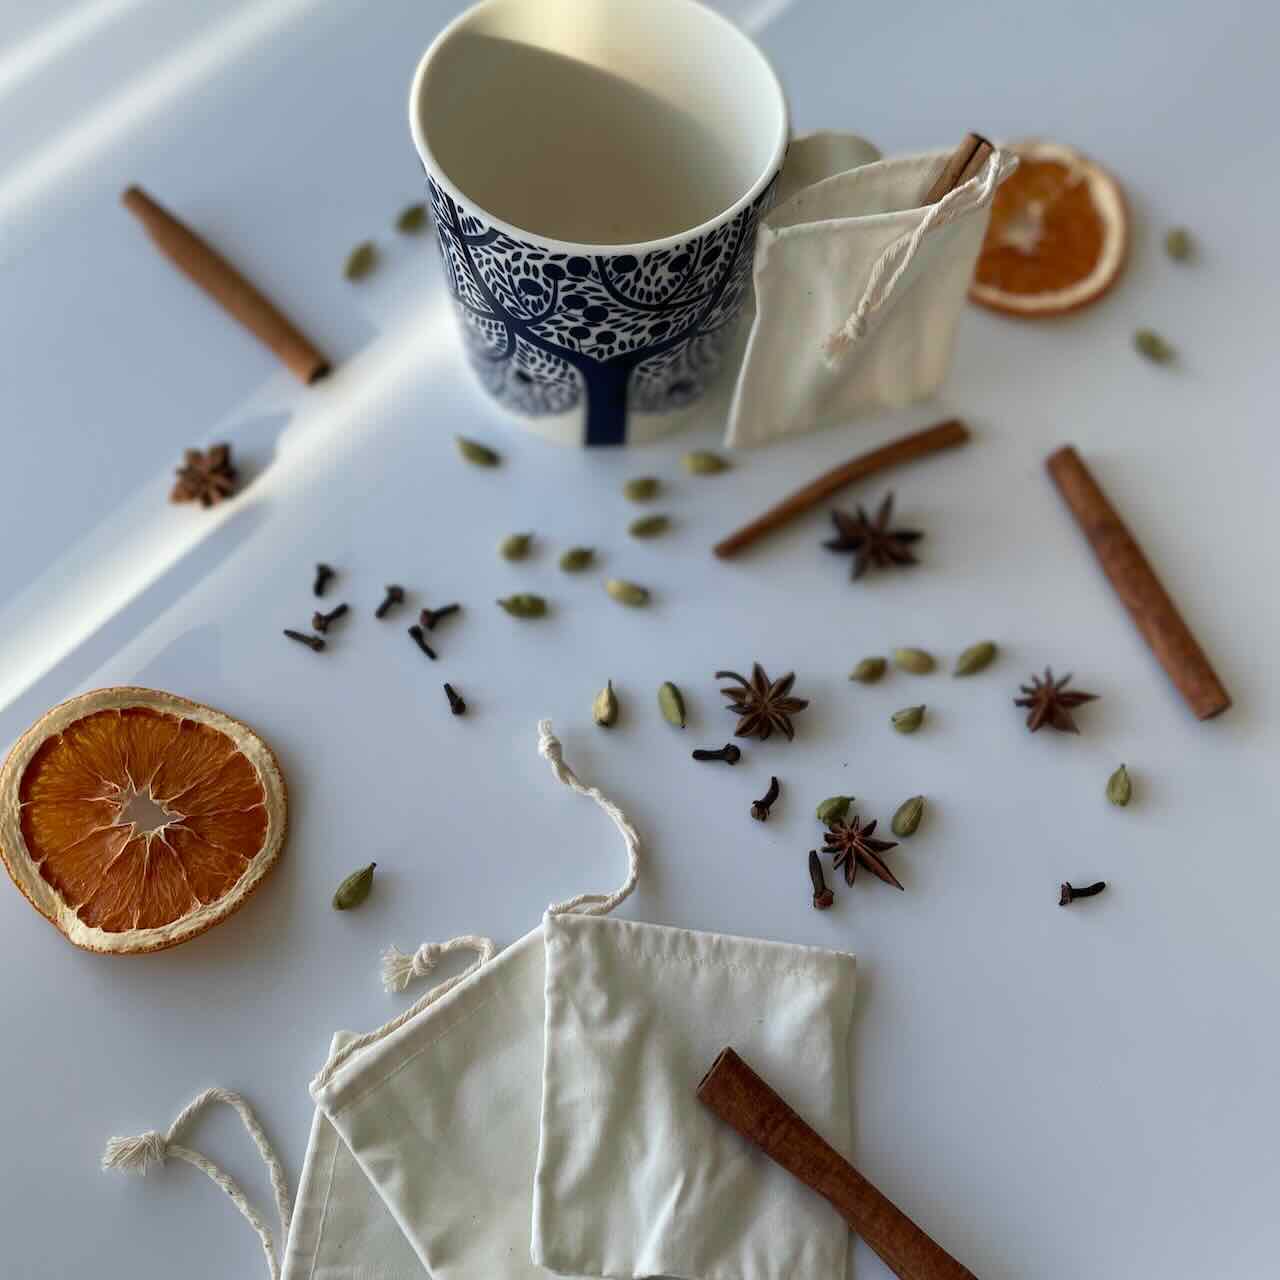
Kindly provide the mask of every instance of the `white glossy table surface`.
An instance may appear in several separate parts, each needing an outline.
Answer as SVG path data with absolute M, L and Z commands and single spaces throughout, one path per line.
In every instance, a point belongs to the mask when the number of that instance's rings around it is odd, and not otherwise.
M 1280 156 L 1273 121 L 1277 11 L 1260 3 L 838 5 L 817 0 L 727 4 L 777 60 L 800 128 L 853 127 L 892 151 L 948 144 L 971 126 L 1000 138 L 1042 133 L 1094 152 L 1124 178 L 1136 221 L 1131 271 L 1105 305 L 1041 327 L 967 313 L 954 372 L 938 402 L 746 457 L 714 481 L 683 476 L 679 453 L 718 441 L 718 423 L 642 454 L 565 452 L 520 436 L 480 396 L 460 362 L 431 245 L 397 240 L 389 222 L 420 182 L 403 115 L 409 70 L 454 4 L 301 0 L 9 0 L 0 10 L 0 413 L 0 738 L 9 743 L 45 708 L 79 689 L 121 681 L 166 687 L 248 718 L 277 748 L 291 783 L 293 830 L 285 859 L 247 909 L 197 942 L 158 957 L 119 961 L 77 952 L 0 884 L 0 1271 L 8 1278 L 260 1275 L 259 1246 L 216 1189 L 183 1165 L 141 1184 L 97 1171 L 106 1136 L 165 1126 L 194 1092 L 216 1082 L 249 1094 L 297 1178 L 311 1111 L 306 1087 L 336 1027 L 371 1027 L 400 1006 L 376 981 L 379 950 L 474 930 L 510 942 L 556 897 L 613 884 L 619 852 L 603 818 L 553 785 L 535 750 L 535 720 L 552 716 L 571 762 L 629 809 L 646 840 L 645 872 L 629 918 L 852 948 L 861 974 L 853 1043 L 856 1163 L 981 1277 L 1241 1279 L 1273 1274 L 1280 1241 L 1276 1092 L 1280 985 L 1277 412 Z M 968 450 L 893 475 L 902 520 L 927 531 L 921 568 L 850 585 L 817 513 L 739 563 L 714 563 L 710 542 L 792 486 L 851 453 L 953 412 L 977 433 Z M 1142 539 L 1237 700 L 1225 718 L 1197 724 L 1152 662 L 1041 471 L 1045 454 L 1075 441 Z M 136 179 L 198 226 L 296 314 L 340 363 L 328 384 L 303 390 L 161 261 L 116 199 Z M 811 910 L 804 864 L 819 798 L 848 790 L 883 819 L 912 792 L 929 795 L 926 825 L 891 857 L 908 891 L 861 882 L 824 915 Z M 687 751 L 729 736 L 710 673 L 758 658 L 813 699 L 795 744 L 751 745 L 737 770 L 692 764 Z M 241 498 L 211 516 L 165 504 L 170 469 L 188 443 L 229 439 L 255 475 Z M 898 676 L 869 691 L 844 679 L 857 657 L 906 642 L 953 655 L 983 636 L 1002 643 L 1000 663 L 975 681 Z M 1100 695 L 1079 736 L 1027 735 L 1009 699 L 1029 670 L 1049 663 Z M 390 580 L 467 606 L 432 668 L 369 610 Z M 333 561 L 358 615 L 321 659 L 278 637 L 310 614 L 314 560 Z M 612 570 L 654 585 L 655 608 L 629 613 L 554 567 L 571 541 L 599 544 Z M 676 532 L 656 544 L 628 545 L 620 482 L 642 469 L 667 476 Z M 202 1122 L 196 1140 L 269 1204 L 257 1159 L 229 1114 Z M 379 885 L 364 910 L 339 917 L 327 903 L 338 879 L 375 857 Z M 493 475 L 463 468 L 450 445 L 458 430 L 498 442 L 508 465 Z M 346 250 L 370 234 L 385 246 L 384 270 L 355 290 L 340 277 Z M 551 620 L 520 626 L 490 602 L 523 587 L 555 599 Z M 666 678 L 687 690 L 692 724 L 680 737 L 657 719 L 652 692 Z M 1135 357 L 1129 335 L 1150 323 L 1183 352 L 1169 371 Z M 493 555 L 499 535 L 528 526 L 545 540 L 538 559 L 517 569 Z M 624 699 L 623 722 L 608 736 L 589 723 L 590 697 L 609 676 Z M 1185 269 L 1166 261 L 1159 238 L 1171 222 L 1192 226 L 1203 250 Z M 932 707 L 926 732 L 904 739 L 887 728 L 891 710 L 921 700 Z M 1106 805 L 1102 785 L 1123 759 L 1138 793 L 1127 812 Z M 1060 911 L 1057 884 L 1107 878 L 1104 897 Z M 745 814 L 773 772 L 785 791 L 767 826 Z M 473 710 L 453 721 L 438 685 L 453 678 Z M 861 1245 L 856 1272 L 886 1274 Z

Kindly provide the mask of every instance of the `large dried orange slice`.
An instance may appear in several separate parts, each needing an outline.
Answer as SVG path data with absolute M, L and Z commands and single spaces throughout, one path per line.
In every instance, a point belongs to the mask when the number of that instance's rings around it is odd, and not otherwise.
M 0 772 L 0 854 L 12 878 L 30 902 L 77 946 L 101 952 L 140 953 L 176 946 L 218 923 L 242 905 L 278 857 L 287 827 L 286 786 L 268 745 L 245 725 L 207 706 L 156 690 L 122 687 L 86 693 L 50 710 L 17 742 Z
M 1129 236 L 1126 203 L 1117 181 L 1092 161 L 1066 145 L 1031 140 L 1008 147 L 1019 157 L 1019 166 L 994 195 L 990 222 L 970 290 L 971 300 L 1003 312 L 1025 316 L 1054 316 L 1086 305 L 1104 294 L 1118 278 L 1126 257 Z

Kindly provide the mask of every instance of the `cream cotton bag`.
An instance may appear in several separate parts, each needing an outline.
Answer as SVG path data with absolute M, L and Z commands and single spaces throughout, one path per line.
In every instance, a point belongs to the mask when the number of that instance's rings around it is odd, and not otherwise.
M 897 407 L 935 393 L 950 366 L 956 328 L 989 219 L 994 191 L 1016 165 L 1016 158 L 997 150 L 980 173 L 929 207 L 917 203 L 948 158 L 943 150 L 877 160 L 874 147 L 851 135 L 816 134 L 795 139 L 789 149 L 774 207 L 759 224 L 753 269 L 755 314 L 731 404 L 726 445 L 747 446 L 837 423 L 882 407 Z

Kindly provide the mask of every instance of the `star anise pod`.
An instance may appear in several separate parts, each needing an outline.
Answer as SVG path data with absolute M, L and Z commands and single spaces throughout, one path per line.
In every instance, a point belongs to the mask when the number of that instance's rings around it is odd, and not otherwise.
M 793 671 L 773 683 L 758 662 L 753 664 L 751 680 L 731 671 L 717 671 L 714 678 L 734 680 L 741 687 L 721 689 L 721 693 L 729 699 L 728 708 L 740 716 L 734 731 L 736 736 L 767 739 L 775 729 L 790 741 L 795 737 L 791 717 L 808 706 L 808 700 L 788 696 L 796 677 Z
M 1026 723 L 1029 730 L 1034 733 L 1047 723 L 1061 732 L 1079 733 L 1079 729 L 1071 713 L 1071 709 L 1096 699 L 1097 695 L 1065 688 L 1073 676 L 1069 674 L 1055 682 L 1050 669 L 1046 667 L 1043 680 L 1034 674 L 1031 678 L 1031 685 L 1020 685 L 1021 692 L 1027 696 L 1013 700 L 1016 706 L 1029 708 Z
M 171 501 L 177 503 L 198 501 L 206 508 L 218 504 L 234 492 L 237 473 L 231 461 L 231 445 L 223 443 L 212 446 L 206 451 L 186 449 L 183 463 L 176 471 L 177 478 L 170 496 Z
M 861 825 L 858 815 L 854 814 L 847 821 L 831 823 L 825 837 L 824 852 L 834 853 L 833 867 L 838 870 L 843 867 L 847 884 L 853 885 L 859 864 L 864 866 L 879 879 L 902 890 L 904 886 L 895 877 L 879 855 L 897 846 L 897 841 L 887 841 L 874 838 L 877 820 Z
M 918 562 L 909 547 L 924 535 L 917 530 L 893 530 L 889 528 L 894 499 L 891 491 L 883 499 L 873 519 L 860 504 L 854 516 L 836 509 L 830 513 L 838 535 L 823 544 L 827 549 L 840 553 L 852 553 L 854 557 L 851 578 L 857 580 L 870 564 L 880 568 L 910 565 Z

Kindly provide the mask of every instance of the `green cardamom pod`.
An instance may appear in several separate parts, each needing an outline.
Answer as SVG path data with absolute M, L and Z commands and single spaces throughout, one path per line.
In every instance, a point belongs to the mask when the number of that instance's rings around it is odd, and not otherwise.
M 414 234 L 418 232 L 426 225 L 427 217 L 427 212 L 425 204 L 417 203 L 408 206 L 401 211 L 396 220 L 396 229 L 406 234 Z
M 682 729 L 686 727 L 687 719 L 684 699 L 678 687 L 673 682 L 664 682 L 659 688 L 657 698 L 662 715 L 669 723 Z
M 1193 255 L 1193 241 L 1189 231 L 1185 228 L 1177 227 L 1169 230 L 1166 234 L 1164 243 L 1167 255 L 1172 259 L 1179 262 L 1187 261 Z
M 660 513 L 635 519 L 629 526 L 628 531 L 632 537 L 647 539 L 659 536 L 666 532 L 669 526 L 669 517 Z
M 849 796 L 837 795 L 829 797 L 820 803 L 816 809 L 816 816 L 819 821 L 827 825 L 844 819 L 855 797 Z
M 605 584 L 605 591 L 616 601 L 630 607 L 641 607 L 649 603 L 650 596 L 647 589 L 637 584 L 628 581 L 616 579 L 608 579 Z
M 366 241 L 355 247 L 349 255 L 344 266 L 344 276 L 350 281 L 357 281 L 369 275 L 376 265 L 378 256 L 376 247 L 372 242 Z
M 603 727 L 610 727 L 616 722 L 619 710 L 619 704 L 610 679 L 593 701 L 593 719 L 596 724 Z
M 560 557 L 559 566 L 563 571 L 573 573 L 580 572 L 590 567 L 594 560 L 594 549 L 587 547 L 574 547 L 564 552 Z
M 919 827 L 924 812 L 925 800 L 923 796 L 916 796 L 908 799 L 897 809 L 891 821 L 891 829 L 894 834 L 903 838 L 913 835 Z
M 519 533 L 506 536 L 499 544 L 499 554 L 508 561 L 518 561 L 526 558 L 530 550 L 532 542 L 532 534 L 526 533 Z
M 850 680 L 866 683 L 874 683 L 881 679 L 885 672 L 887 665 L 886 659 L 878 656 L 861 659 L 850 674 Z
M 332 901 L 333 907 L 338 910 L 347 910 L 361 905 L 368 897 L 372 887 L 376 863 L 372 863 L 348 875 L 340 884 L 334 894 Z
M 464 459 L 475 465 L 485 467 L 496 467 L 500 461 L 500 455 L 493 450 L 478 442 L 461 436 L 456 436 L 456 442 L 459 452 Z
M 956 661 L 953 673 L 956 676 L 966 676 L 980 672 L 988 666 L 996 656 L 997 648 L 994 642 L 984 641 L 965 648 Z
M 922 649 L 907 647 L 893 649 L 892 656 L 895 666 L 904 671 L 918 675 L 928 674 L 935 669 L 935 660 L 932 655 Z
M 892 725 L 898 732 L 907 734 L 915 732 L 922 725 L 926 708 L 924 704 L 905 708 L 893 713 L 891 720 Z
M 1129 804 L 1132 794 L 1132 784 L 1125 765 L 1121 764 L 1109 777 L 1106 788 L 1107 799 L 1113 804 L 1123 808 Z
M 651 500 L 658 495 L 660 483 L 657 477 L 647 476 L 634 478 L 626 482 L 623 489 L 624 496 L 629 500 L 635 502 L 643 502 Z
M 685 454 L 683 458 L 683 465 L 686 471 L 694 475 L 706 475 L 717 474 L 728 469 L 730 464 L 717 454 L 707 451 L 692 451 Z
M 542 596 L 529 593 L 519 593 L 497 601 L 498 605 L 511 615 L 518 618 L 531 619 L 543 617 L 547 612 L 547 602 Z
M 1151 329 L 1140 329 L 1134 335 L 1134 344 L 1139 353 L 1155 363 L 1166 364 L 1172 362 L 1175 357 L 1174 348 L 1160 335 Z

